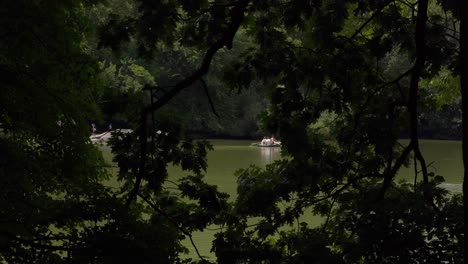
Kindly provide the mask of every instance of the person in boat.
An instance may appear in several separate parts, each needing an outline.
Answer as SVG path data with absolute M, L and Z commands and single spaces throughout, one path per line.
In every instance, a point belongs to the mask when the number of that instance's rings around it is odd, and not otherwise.
M 267 144 L 266 143 L 266 141 L 267 137 L 265 136 L 264 136 L 260 144 L 263 145 Z
M 274 145 L 275 143 L 275 139 L 273 134 L 270 139 L 271 145 Z

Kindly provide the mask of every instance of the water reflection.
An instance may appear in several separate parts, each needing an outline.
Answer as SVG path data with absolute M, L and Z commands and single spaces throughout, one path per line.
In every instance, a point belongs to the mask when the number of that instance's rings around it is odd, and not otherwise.
M 234 201 L 237 196 L 237 178 L 234 172 L 241 168 L 247 168 L 252 164 L 262 167 L 273 162 L 281 157 L 281 152 L 280 148 L 269 148 L 252 146 L 253 141 L 225 140 L 211 140 L 214 146 L 214 150 L 208 153 L 208 170 L 205 177 L 206 183 L 217 185 L 219 190 L 227 193 L 231 196 L 230 201 Z M 428 163 L 434 161 L 434 165 L 437 169 L 437 174 L 443 175 L 447 182 L 441 186 L 455 192 L 461 192 L 461 186 L 463 171 L 463 166 L 461 156 L 461 141 L 435 141 L 421 140 L 420 143 L 422 151 Z M 205 230 L 204 232 L 196 232 L 193 237 L 199 247 L 200 253 L 206 256 L 214 256 L 210 250 L 216 231 Z M 403 167 L 399 174 L 399 179 L 407 179 L 412 183 L 414 172 L 414 168 L 410 167 Z M 170 175 L 172 181 L 187 175 L 182 170 L 172 168 Z M 187 255 L 191 257 L 197 257 L 193 250 Z M 183 243 L 189 248 L 191 248 L 191 244 L 189 240 Z M 407 145 L 409 140 L 402 140 L 401 143 Z
M 266 165 L 271 163 L 275 160 L 280 158 L 281 157 L 280 148 L 278 147 L 258 147 L 260 150 L 262 164 Z

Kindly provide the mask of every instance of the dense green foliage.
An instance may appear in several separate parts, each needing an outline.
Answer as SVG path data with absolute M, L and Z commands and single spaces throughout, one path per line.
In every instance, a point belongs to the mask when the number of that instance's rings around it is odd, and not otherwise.
M 429 21 L 425 27 L 427 38 L 426 66 L 417 70 L 420 50 L 412 40 L 418 38 L 409 8 L 404 3 L 391 1 L 375 4 L 358 1 L 349 3 L 327 2 L 317 6 L 311 1 L 313 15 L 289 16 L 287 12 L 272 5 L 265 6 L 260 12 L 274 13 L 274 21 L 260 15 L 248 25 L 260 45 L 241 63 L 254 66 L 250 76 L 278 81 L 275 76 L 281 76 L 279 82 L 285 85 L 274 89 L 271 109 L 266 121 L 270 130 L 278 133 L 291 159 L 275 163 L 265 170 L 247 169 L 240 176 L 244 186 L 239 186 L 239 195 L 234 208 L 234 221 L 230 220 L 228 230 L 219 234 L 215 247 L 218 258 L 226 263 L 255 262 L 320 263 L 324 262 L 375 263 L 461 262 L 463 238 L 457 236 L 462 232 L 463 216 L 454 217 L 451 228 L 436 219 L 462 211 L 460 197 L 442 198 L 444 192 L 436 187 L 443 178 L 422 172 L 424 183 L 409 190 L 407 186 L 390 183 L 399 167 L 408 157 L 408 152 L 413 149 L 420 165 L 426 167 L 424 160 L 418 156 L 417 137 L 404 149 L 400 148 L 397 140 L 401 134 L 419 125 L 412 120 L 415 98 L 413 78 L 419 81 L 418 71 L 424 79 L 436 78 L 443 65 L 454 65 L 457 44 L 446 36 L 437 21 L 441 22 L 437 5 L 430 6 Z M 295 219 L 310 210 L 329 219 L 323 227 L 315 228 L 303 226 L 290 232 L 281 232 L 279 228 L 294 223 Z M 338 114 L 331 133 L 334 143 L 326 143 L 313 125 L 325 110 Z M 422 90 L 417 101 L 421 109 L 433 109 L 432 93 L 424 94 L 430 85 Z M 261 217 L 259 224 L 252 228 L 247 225 L 249 217 Z M 279 238 L 272 244 L 267 238 L 279 231 Z M 264 61 L 270 59 L 267 65 L 255 65 L 255 60 Z M 284 68 L 278 65 L 285 62 L 293 67 Z M 309 250 L 300 250 L 303 244 Z
M 133 30 L 115 32 L 109 28 L 138 18 L 137 9 L 131 1 L 110 1 L 110 5 L 95 7 L 91 14 L 95 23 L 103 28 L 101 36 L 105 38 L 107 42 L 101 40 L 102 44 L 110 45 L 119 56 L 115 57 L 106 49 L 99 49 L 94 52 L 104 64 L 107 83 L 106 95 L 101 99 L 106 116 L 98 123 L 103 129 L 107 129 L 107 123 L 111 122 L 121 127 L 128 127 L 129 120 L 123 115 L 129 99 L 125 93 L 139 91 L 147 84 L 168 87 L 190 74 L 197 65 L 203 54 L 199 49 L 191 49 L 176 41 L 169 47 L 161 46 L 151 51 L 142 51 L 137 39 L 127 36 Z M 267 108 L 270 95 L 264 82 L 254 82 L 248 90 L 239 89 L 238 82 L 248 83 L 253 76 L 246 71 L 251 65 L 237 69 L 243 76 L 232 75 L 230 71 L 239 66 L 234 63 L 235 59 L 254 50 L 255 40 L 247 31 L 241 30 L 236 36 L 233 49 L 228 52 L 221 51 L 215 57 L 206 81 L 218 116 L 214 115 L 201 84 L 197 83 L 172 100 L 173 109 L 183 116 L 186 132 L 211 137 L 261 137 L 261 125 L 257 120 L 259 115 Z M 452 76 L 449 70 L 443 69 L 441 73 L 423 81 L 423 86 L 431 100 L 430 107 L 421 109 L 422 124 L 420 134 L 421 138 L 446 139 L 461 139 L 461 124 L 460 100 L 458 80 Z M 382 62 L 388 65 L 387 73 L 397 74 L 402 65 L 409 66 L 408 58 L 393 49 Z M 115 41 L 120 38 L 130 39 L 126 45 Z M 400 137 L 408 137 L 408 131 L 403 131 Z M 147 56 L 146 52 L 151 52 L 151 60 Z M 146 55 L 141 58 L 141 51 Z
M 459 136 L 458 54 L 457 5 L 420 0 L 415 4 L 404 1 L 317 0 L 303 1 L 248 0 L 228 1 L 188 1 L 112 0 L 99 2 L 84 1 L 2 1 L 1 35 L 4 40 L 0 44 L 1 100 L 0 131 L 0 182 L 3 189 L 0 201 L 0 260 L 9 263 L 185 263 L 205 262 L 202 256 L 195 260 L 181 258 L 186 249 L 180 243 L 194 232 L 213 224 L 222 226 L 212 244 L 218 263 L 444 263 L 462 263 L 464 217 L 460 195 L 452 194 L 439 187 L 444 177 L 428 173 L 418 143 L 418 135 L 449 138 Z M 192 133 L 237 136 L 257 136 L 259 123 L 264 131 L 281 137 L 283 153 L 288 157 L 263 168 L 251 167 L 238 171 L 238 198 L 230 204 L 227 196 L 203 181 L 209 142 L 192 139 Z M 109 143 L 117 169 L 114 176 L 89 138 L 90 121 L 111 122 L 133 129 L 133 133 L 115 132 Z M 396 172 L 414 158 L 415 176 L 402 183 L 395 183 Z M 312 213 L 326 219 L 316 228 L 300 222 L 300 216 Z M 167 179 L 170 165 L 179 167 L 188 175 L 176 183 Z M 401 146 L 397 141 L 402 134 L 411 137 L 409 145 Z M 447 133 L 433 134 L 440 127 L 450 128 Z
M 215 114 L 206 97 L 206 92 L 200 83 L 195 83 L 171 101 L 167 107 L 177 113 L 184 121 L 186 132 L 195 135 L 213 137 L 239 137 L 244 138 L 259 137 L 259 123 L 256 118 L 267 106 L 268 94 L 265 88 L 259 83 L 252 85 L 252 89 L 243 91 L 230 87 L 223 82 L 223 69 L 249 48 L 253 45 L 244 32 L 237 36 L 234 50 L 227 52 L 219 52 L 214 59 L 211 70 L 206 79 L 207 89 L 213 102 Z M 124 48 L 111 50 L 106 48 L 98 49 L 93 46 L 93 53 L 101 60 L 105 82 L 105 90 L 99 101 L 104 116 L 98 123 L 98 127 L 105 130 L 110 122 L 120 127 L 127 127 L 131 126 L 134 107 L 141 99 L 142 88 L 146 85 L 159 86 L 166 89 L 191 72 L 198 65 L 202 51 L 187 48 L 176 42 L 172 48 L 166 47 L 152 51 L 152 60 L 141 56 L 137 40 L 131 38 L 127 44 L 118 44 Z M 108 37 L 106 23 L 112 24 L 117 15 L 128 18 L 136 18 L 135 9 L 130 1 L 111 1 L 110 8 L 103 6 L 95 7 L 90 13 L 95 23 L 102 28 L 104 37 Z M 97 40 L 91 42 L 96 45 Z
M 0 138 L 1 160 L 0 178 L 2 189 L 0 204 L 1 261 L 11 263 L 29 263 L 33 262 L 56 263 L 66 254 L 67 248 L 82 247 L 95 223 L 107 218 L 108 211 L 94 211 L 94 206 L 89 202 L 113 204 L 107 188 L 100 183 L 109 174 L 100 167 L 103 163 L 100 153 L 90 144 L 87 119 L 98 111 L 95 105 L 91 103 L 101 83 L 95 77 L 100 72 L 97 63 L 83 49 L 85 41 L 82 36 L 89 24 L 84 15 L 84 6 L 76 5 L 69 1 L 45 5 L 34 4 L 29 1 L 2 1 L 1 35 L 2 39 L 0 46 L 1 96 Z
M 112 95 L 110 88 L 126 90 L 125 95 L 134 102 L 142 97 L 140 83 L 144 80 L 150 82 L 152 78 L 145 70 L 132 63 L 125 64 L 125 69 L 138 76 L 130 79 L 127 73 L 117 72 L 109 61 L 100 65 L 95 57 L 90 57 L 90 33 L 84 29 L 93 29 L 93 24 L 88 15 L 92 4 L 85 1 L 35 2 L 24 1 L 1 1 L 2 16 L 1 20 L 0 69 L 2 75 L 1 84 L 0 155 L 0 183 L 2 190 L 0 201 L 0 262 L 13 263 L 169 263 L 180 262 L 179 255 L 187 250 L 180 244 L 184 235 L 180 230 L 187 229 L 186 234 L 209 224 L 221 207 L 210 203 L 211 196 L 217 194 L 216 187 L 205 184 L 200 179 L 200 172 L 206 168 L 206 153 L 207 143 L 184 141 L 180 146 L 181 138 L 180 125 L 173 122 L 165 123 L 165 133 L 158 138 L 158 160 L 153 160 L 151 173 L 155 179 L 160 179 L 165 173 L 165 164 L 172 162 L 180 165 L 190 175 L 181 184 L 179 193 L 188 197 L 185 202 L 180 201 L 161 189 L 160 181 L 153 181 L 151 186 L 157 186 L 161 193 L 155 204 L 164 204 L 173 209 L 178 216 L 171 219 L 154 210 L 146 203 L 128 205 L 125 193 L 132 181 L 133 135 L 123 135 L 116 145 L 115 160 L 121 168 L 118 176 L 122 183 L 122 188 L 118 188 L 97 147 L 90 142 L 90 121 L 99 117 L 99 106 L 106 105 L 101 100 Z M 187 202 L 194 199 L 200 204 Z M 180 227 L 173 224 L 183 221 Z M 113 83 L 104 77 L 110 76 Z

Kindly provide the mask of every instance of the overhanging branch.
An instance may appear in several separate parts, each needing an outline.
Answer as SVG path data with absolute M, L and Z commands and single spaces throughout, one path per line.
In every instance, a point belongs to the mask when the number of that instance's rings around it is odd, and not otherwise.
M 127 205 L 135 198 L 138 193 L 141 182 L 144 177 L 147 157 L 147 144 L 146 140 L 147 136 L 147 123 L 148 115 L 164 106 L 173 98 L 183 90 L 190 86 L 207 74 L 214 56 L 218 51 L 224 47 L 231 49 L 234 37 L 238 30 L 244 18 L 244 14 L 250 1 L 248 0 L 239 0 L 231 10 L 231 22 L 222 37 L 211 46 L 208 49 L 205 54 L 200 67 L 189 76 L 175 85 L 155 102 L 143 108 L 140 118 L 139 138 L 140 142 L 140 163 L 138 173 L 133 188 L 130 192 L 127 201 Z
M 390 1 L 389 1 L 384 4 L 377 10 L 361 25 L 353 34 L 349 39 L 351 40 L 355 38 L 372 20 L 376 17 L 381 14 L 382 10 L 386 7 L 391 3 L 394 1 L 392 0 Z
M 200 80 L 200 81 L 204 90 L 209 103 L 212 111 L 215 116 L 219 118 L 220 117 L 215 108 L 214 104 L 212 100 L 206 83 L 202 77 Z
M 209 263 L 209 262 L 204 259 L 199 252 L 199 251 L 193 240 L 191 233 L 190 233 L 181 227 L 178 223 L 162 210 L 152 203 L 149 199 L 144 196 L 140 194 L 138 194 L 138 198 L 139 197 L 147 204 L 153 209 L 161 215 L 165 217 L 169 222 L 181 232 L 185 235 L 189 237 L 191 243 L 195 250 L 199 258 L 204 262 Z
M 418 129 L 418 110 L 417 106 L 418 100 L 419 81 L 425 64 L 426 56 L 426 33 L 425 26 L 427 19 L 428 0 L 420 0 L 418 3 L 418 12 L 417 16 L 415 37 L 416 49 L 416 60 L 412 69 L 411 75 L 408 106 L 410 125 L 410 142 L 396 161 L 394 167 L 387 167 L 381 192 L 379 196 L 382 199 L 391 182 L 411 151 L 414 151 L 415 157 L 419 162 L 421 164 L 424 184 L 424 197 L 431 203 L 432 198 L 430 189 L 429 189 L 427 168 L 425 160 L 419 148 Z

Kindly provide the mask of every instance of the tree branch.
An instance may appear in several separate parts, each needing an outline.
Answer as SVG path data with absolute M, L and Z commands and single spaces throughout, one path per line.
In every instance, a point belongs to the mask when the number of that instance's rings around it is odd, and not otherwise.
M 185 235 L 189 237 L 190 241 L 196 252 L 199 258 L 204 262 L 209 263 L 208 261 L 203 258 L 199 252 L 199 251 L 193 240 L 191 233 L 190 233 L 184 229 L 173 219 L 149 200 L 149 199 L 142 195 L 138 193 L 137 195 L 144 201 L 153 209 L 163 216 L 174 226 Z
M 160 108 L 167 103 L 182 90 L 188 87 L 194 83 L 207 74 L 214 56 L 217 52 L 224 47 L 231 49 L 234 37 L 238 30 L 244 18 L 244 13 L 246 9 L 249 2 L 248 0 L 240 0 L 232 10 L 231 23 L 222 38 L 216 42 L 207 50 L 205 54 L 202 62 L 199 68 L 195 71 L 188 77 L 178 83 L 170 90 L 165 94 L 156 102 L 148 106 L 143 111 L 148 112 L 154 111 Z
M 361 25 L 353 34 L 349 39 L 351 40 L 357 36 L 371 21 L 381 13 L 383 9 L 389 5 L 389 4 L 393 2 L 393 0 L 389 1 L 384 4 L 377 10 Z
M 398 159 L 393 167 L 387 169 L 379 198 L 383 200 L 386 191 L 390 185 L 392 180 L 411 151 L 413 150 L 415 154 L 415 158 L 421 163 L 424 186 L 424 196 L 428 201 L 432 200 L 431 193 L 428 182 L 428 174 L 425 160 L 419 148 L 418 129 L 418 112 L 417 103 L 420 77 L 423 70 L 426 58 L 426 35 L 425 26 L 427 19 L 428 0 L 419 0 L 418 4 L 415 39 L 416 45 L 416 60 L 412 70 L 410 85 L 408 108 L 410 123 L 410 142 Z
M 464 263 L 468 263 L 467 248 L 467 244 L 466 239 L 468 235 L 468 226 L 466 220 L 468 209 L 468 1 L 461 1 L 460 12 L 460 85 L 462 101 L 462 129 L 463 133 L 462 144 L 463 161 L 464 167 L 463 190 L 463 206 L 465 214 L 463 231 L 464 233 L 465 241 L 463 247 Z
M 215 116 L 219 118 L 221 118 L 220 117 L 215 108 L 214 104 L 212 100 L 206 83 L 202 77 L 200 80 L 200 81 L 207 97 L 212 111 Z
M 418 129 L 418 110 L 417 106 L 418 100 L 419 82 L 422 71 L 423 71 L 426 58 L 426 32 L 425 27 L 427 19 L 428 0 L 420 0 L 418 4 L 415 39 L 416 47 L 416 59 L 410 82 L 409 101 L 408 105 L 409 109 L 411 146 L 413 146 L 415 157 L 421 165 L 424 185 L 424 195 L 426 199 L 431 200 L 431 191 L 429 190 L 428 179 L 428 174 L 425 160 L 419 148 Z
M 224 47 L 231 49 L 233 40 L 244 18 L 244 14 L 250 1 L 248 0 L 239 0 L 232 9 L 231 16 L 231 22 L 223 36 L 210 47 L 206 52 L 200 67 L 189 76 L 178 83 L 170 90 L 163 95 L 155 102 L 143 108 L 140 118 L 140 133 L 139 137 L 140 143 L 140 161 L 139 170 L 133 188 L 129 194 L 127 201 L 127 206 L 135 198 L 138 192 L 141 182 L 144 177 L 147 157 L 147 144 L 146 140 L 147 136 L 147 118 L 148 114 L 159 109 L 167 103 L 184 89 L 190 86 L 207 74 L 214 56 L 218 51 Z
M 384 173 L 384 179 L 381 191 L 380 192 L 378 198 L 380 200 L 384 198 L 386 190 L 391 186 L 391 183 L 401 167 L 411 151 L 413 150 L 414 146 L 413 147 L 413 142 L 411 141 L 408 146 L 406 146 L 402 153 L 395 162 L 395 163 L 392 168 L 391 164 L 389 164 L 389 165 Z

